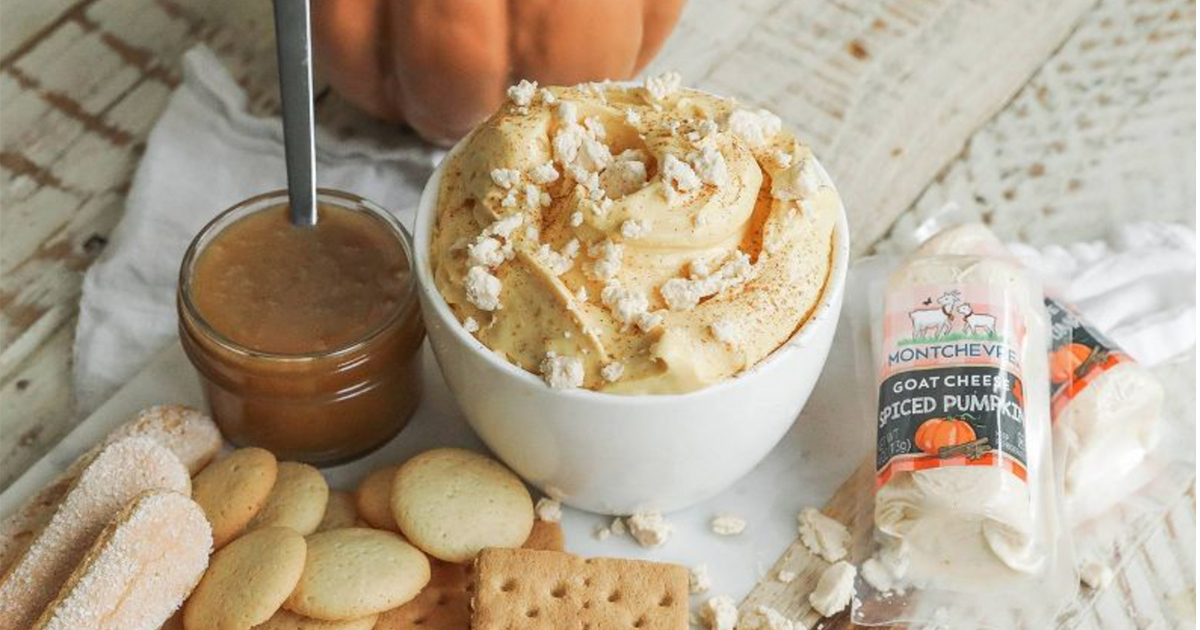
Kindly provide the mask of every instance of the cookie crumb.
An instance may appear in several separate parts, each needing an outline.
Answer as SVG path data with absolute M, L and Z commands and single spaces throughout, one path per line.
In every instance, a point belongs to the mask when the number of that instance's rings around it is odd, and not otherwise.
M 693 594 L 706 593 L 711 587 L 711 579 L 707 569 L 707 565 L 702 563 L 697 565 L 690 569 L 689 576 L 689 591 Z
M 673 525 L 663 517 L 659 511 L 641 511 L 629 516 L 626 520 L 629 531 L 638 543 L 644 547 L 655 547 L 663 545 L 670 537 L 673 532 Z
M 710 630 L 733 630 L 737 627 L 739 618 L 736 606 L 731 598 L 726 595 L 719 595 L 706 601 L 701 608 L 700 616 Z

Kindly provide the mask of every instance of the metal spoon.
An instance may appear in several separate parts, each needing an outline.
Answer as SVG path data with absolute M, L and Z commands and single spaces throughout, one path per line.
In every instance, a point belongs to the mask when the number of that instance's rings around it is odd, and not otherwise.
M 283 120 L 290 219 L 293 225 L 305 227 L 314 226 L 317 222 L 315 171 L 315 154 L 310 7 L 310 0 L 274 0 L 274 15 Z

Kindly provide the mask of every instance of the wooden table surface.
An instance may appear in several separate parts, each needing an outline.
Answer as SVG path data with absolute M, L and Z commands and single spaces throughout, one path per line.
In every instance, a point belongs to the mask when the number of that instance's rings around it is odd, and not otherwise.
M 852 219 L 856 254 L 887 245 L 890 233 L 905 233 L 949 201 L 981 215 L 1004 237 L 1049 244 L 1098 237 L 1116 223 L 1134 219 L 1171 220 L 1195 227 L 1195 4 L 1189 0 L 693 0 L 653 68 L 681 70 L 687 83 L 773 108 L 812 144 L 840 186 Z M 179 55 L 198 42 L 212 47 L 246 89 L 256 113 L 277 112 L 270 5 L 266 0 L 3 0 L 0 9 L 0 489 L 8 485 L 82 418 L 71 396 L 71 351 L 82 273 L 103 251 L 116 222 L 147 135 L 180 78 Z M 1089 615 L 1072 621 L 1075 627 L 1142 628 L 1195 627 L 1195 485 Z M 379 128 L 330 92 L 317 103 L 321 123 L 341 134 L 372 134 Z

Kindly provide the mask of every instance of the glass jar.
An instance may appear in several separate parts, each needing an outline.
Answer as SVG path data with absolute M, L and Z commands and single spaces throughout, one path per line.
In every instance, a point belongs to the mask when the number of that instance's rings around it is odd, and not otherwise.
M 412 266 L 411 236 L 391 214 L 371 202 L 349 193 L 324 189 L 318 190 L 318 207 L 361 213 L 379 227 L 370 237 L 400 251 L 405 278 L 377 325 L 334 347 L 301 351 L 269 352 L 253 349 L 231 339 L 239 335 L 215 328 L 199 309 L 194 280 L 198 261 L 239 220 L 259 213 L 286 209 L 287 191 L 276 191 L 249 198 L 217 216 L 195 237 L 182 262 L 177 295 L 180 340 L 199 377 L 214 418 L 229 441 L 240 446 L 258 446 L 273 451 L 279 458 L 328 465 L 358 457 L 386 443 L 406 425 L 421 397 L 420 349 L 424 335 L 415 288 L 416 281 Z M 253 304 L 226 304 L 221 308 L 254 308 Z M 295 229 L 321 229 L 320 220 L 316 227 Z

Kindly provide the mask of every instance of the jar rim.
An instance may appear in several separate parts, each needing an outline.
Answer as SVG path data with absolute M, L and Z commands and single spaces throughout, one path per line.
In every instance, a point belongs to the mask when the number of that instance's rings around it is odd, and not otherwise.
M 237 342 L 215 328 L 203 316 L 191 296 L 191 282 L 195 264 L 200 254 L 211 241 L 226 228 L 244 217 L 288 203 L 288 192 L 282 189 L 266 192 L 247 198 L 222 211 L 206 224 L 191 241 L 180 265 L 177 291 L 179 310 L 209 339 L 225 351 L 250 358 L 278 362 L 295 362 L 342 358 L 360 351 L 394 328 L 416 303 L 416 276 L 411 235 L 395 216 L 378 204 L 354 194 L 334 189 L 317 188 L 317 201 L 368 214 L 380 220 L 390 228 L 408 266 L 408 276 L 405 280 L 402 294 L 393 312 L 376 326 L 360 336 L 343 345 L 328 350 L 300 353 L 280 353 L 253 349 Z

